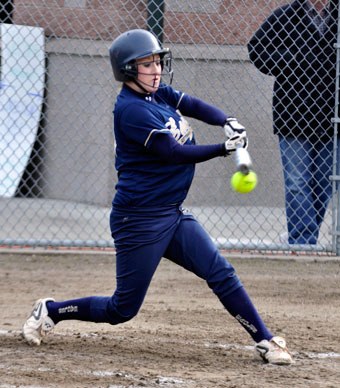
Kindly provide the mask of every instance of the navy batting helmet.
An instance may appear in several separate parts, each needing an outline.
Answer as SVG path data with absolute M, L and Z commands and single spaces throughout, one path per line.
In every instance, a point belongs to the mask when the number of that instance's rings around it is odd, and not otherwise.
M 160 55 L 162 68 L 168 72 L 172 79 L 171 58 L 171 52 L 169 48 L 162 48 L 154 34 L 146 30 L 140 29 L 135 29 L 126 32 L 118 36 L 113 42 L 109 50 L 110 59 L 115 79 L 118 81 L 123 82 L 129 81 L 137 78 L 138 72 L 136 64 L 135 65 L 136 59 L 147 57 L 151 55 Z

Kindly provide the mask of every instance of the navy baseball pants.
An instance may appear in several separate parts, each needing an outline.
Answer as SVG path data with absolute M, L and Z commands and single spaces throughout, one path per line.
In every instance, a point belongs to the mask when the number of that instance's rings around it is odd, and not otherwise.
M 110 219 L 111 232 L 115 242 L 117 266 L 116 273 L 116 289 L 112 297 L 94 297 L 91 306 L 91 316 L 96 318 L 96 322 L 107 322 L 114 324 L 125 322 L 133 318 L 138 312 L 143 302 L 153 276 L 161 259 L 166 258 L 195 274 L 206 281 L 208 285 L 221 301 L 242 285 L 233 267 L 219 252 L 207 233 L 191 214 L 186 214 L 179 206 L 170 206 L 166 208 L 137 209 L 117 209 L 113 208 Z

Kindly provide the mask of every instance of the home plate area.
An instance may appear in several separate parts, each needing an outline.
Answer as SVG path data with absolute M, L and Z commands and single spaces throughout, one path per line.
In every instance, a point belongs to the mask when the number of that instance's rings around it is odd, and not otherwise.
M 295 362 L 289 366 L 277 366 L 266 364 L 255 354 L 252 340 L 244 330 L 224 309 L 205 283 L 199 278 L 166 260 L 162 261 L 153 279 L 144 303 L 137 317 L 127 323 L 115 326 L 74 321 L 61 321 L 39 347 L 29 347 L 21 336 L 21 327 L 35 300 L 42 297 L 52 297 L 59 300 L 95 295 L 111 295 L 115 287 L 115 254 L 65 253 L 13 253 L 0 253 L 0 301 L 2 308 L 0 320 L 0 388 L 81 388 L 85 387 L 98 388 L 177 387 L 186 388 L 247 387 L 336 387 L 340 379 L 340 354 L 338 335 L 340 331 L 339 285 L 340 261 L 323 257 L 310 259 L 294 256 L 279 260 L 264 256 L 256 257 L 231 257 L 231 261 L 266 323 L 273 333 L 284 337 Z

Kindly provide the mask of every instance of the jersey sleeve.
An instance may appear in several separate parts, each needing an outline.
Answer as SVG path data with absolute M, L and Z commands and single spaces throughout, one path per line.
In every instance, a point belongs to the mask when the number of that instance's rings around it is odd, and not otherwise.
M 175 109 L 179 109 L 179 106 L 181 101 L 185 94 L 181 91 L 177 90 L 172 87 L 171 86 L 162 84 L 160 88 L 157 93 L 157 97 L 162 101 L 166 103 L 170 106 Z
M 228 116 L 225 112 L 218 108 L 198 98 L 184 93 L 173 88 L 169 86 L 163 89 L 160 89 L 160 93 L 169 105 L 178 110 L 185 116 L 194 118 L 208 124 L 219 126 L 223 126 Z
M 190 95 L 184 94 L 179 103 L 179 109 L 183 115 L 197 119 L 211 125 L 220 126 L 224 125 L 228 116 L 227 114 L 220 109 L 202 100 Z

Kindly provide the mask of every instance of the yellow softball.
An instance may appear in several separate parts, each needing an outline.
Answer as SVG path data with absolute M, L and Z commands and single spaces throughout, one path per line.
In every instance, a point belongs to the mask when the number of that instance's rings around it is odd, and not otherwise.
M 257 184 L 257 176 L 255 172 L 251 171 L 247 174 L 246 175 L 238 171 L 233 174 L 231 178 L 231 186 L 232 188 L 235 192 L 245 194 L 250 192 L 254 190 Z

